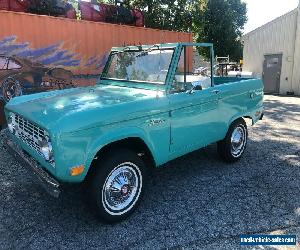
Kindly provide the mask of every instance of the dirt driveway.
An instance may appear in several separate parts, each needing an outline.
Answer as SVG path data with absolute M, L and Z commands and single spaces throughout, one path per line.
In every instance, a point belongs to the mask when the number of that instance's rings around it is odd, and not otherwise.
M 297 234 L 300 240 L 300 98 L 288 97 L 265 96 L 265 119 L 249 129 L 249 143 L 246 153 L 240 162 L 230 165 L 225 164 L 218 158 L 215 144 L 171 162 L 164 168 L 159 169 L 152 174 L 148 189 L 140 208 L 128 220 L 116 225 L 100 224 L 82 200 L 82 193 L 78 187 L 71 187 L 57 200 L 45 194 L 33 178 L 14 161 L 5 150 L 1 149 L 0 158 L 0 249 L 157 249 L 166 248 L 207 249 L 240 249 L 238 235 L 248 233 L 266 233 L 273 232 Z

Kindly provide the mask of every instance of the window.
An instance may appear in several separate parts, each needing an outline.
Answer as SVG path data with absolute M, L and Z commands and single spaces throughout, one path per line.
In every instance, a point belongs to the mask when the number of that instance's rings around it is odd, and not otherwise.
M 0 57 L 0 70 L 4 70 L 7 69 L 7 58 L 5 57 Z
M 268 59 L 267 62 L 267 68 L 269 68 L 276 67 L 279 62 L 279 59 L 277 58 L 270 58 L 272 59 Z
M 9 70 L 16 69 L 20 69 L 21 67 L 22 66 L 18 64 L 15 60 L 11 59 L 9 59 L 8 68 Z
M 184 75 L 185 70 L 184 69 L 184 50 L 182 50 L 181 53 L 181 55 L 177 66 L 176 75 Z
M 211 47 L 190 46 L 186 46 L 182 48 L 181 55 L 177 67 L 175 76 L 173 80 L 171 91 L 172 93 L 184 92 L 192 89 L 197 90 L 201 90 L 212 87 L 211 72 Z
M 107 70 L 103 73 L 102 78 L 107 79 L 113 79 L 130 81 L 137 82 L 143 82 L 161 84 L 165 84 L 166 77 L 168 72 L 174 51 L 173 49 L 157 49 L 153 50 L 134 51 L 116 52 L 112 52 L 110 59 L 109 66 Z

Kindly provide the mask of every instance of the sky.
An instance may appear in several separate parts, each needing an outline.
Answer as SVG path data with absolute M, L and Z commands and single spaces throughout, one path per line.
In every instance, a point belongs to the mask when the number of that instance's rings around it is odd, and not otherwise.
M 294 9 L 298 6 L 299 0 L 242 0 L 242 1 L 247 3 L 248 15 L 248 21 L 246 25 L 245 26 L 244 32 L 245 34 L 249 32 L 282 15 Z

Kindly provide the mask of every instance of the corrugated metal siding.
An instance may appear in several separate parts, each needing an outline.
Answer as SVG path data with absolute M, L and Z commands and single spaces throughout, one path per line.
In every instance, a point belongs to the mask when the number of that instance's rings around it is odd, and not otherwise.
M 294 61 L 293 74 L 292 89 L 295 93 L 295 94 L 300 96 L 300 66 L 299 68 L 300 62 L 300 13 L 300 5 L 298 11 L 297 26 L 296 39 L 295 44 Z
M 192 33 L 174 32 L 128 26 L 94 22 L 73 20 L 62 18 L 35 15 L 23 13 L 0 11 L 0 21 L 1 25 L 0 34 L 0 41 L 11 36 L 16 36 L 16 42 L 19 44 L 24 43 L 28 43 L 28 47 L 33 48 L 43 48 L 47 46 L 63 42 L 62 48 L 75 54 L 81 60 L 81 64 L 77 67 L 71 70 L 76 73 L 93 74 L 98 73 L 93 68 L 83 67 L 91 57 L 104 55 L 108 53 L 112 47 L 116 46 L 176 42 L 192 42 Z
M 256 77 L 262 77 L 264 55 L 269 54 L 283 54 L 282 61 L 282 69 L 281 76 L 280 93 L 285 93 L 291 89 L 293 69 L 293 62 L 295 45 L 296 27 L 298 10 L 293 10 L 285 15 L 247 34 L 243 37 L 244 43 L 244 70 L 254 72 Z

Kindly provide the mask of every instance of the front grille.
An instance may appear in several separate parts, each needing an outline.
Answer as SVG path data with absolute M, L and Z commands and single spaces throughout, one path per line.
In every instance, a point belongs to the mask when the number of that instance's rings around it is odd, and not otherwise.
M 12 123 L 16 133 L 14 134 L 26 144 L 36 151 L 36 152 L 42 156 L 40 144 L 41 141 L 47 137 L 46 131 L 42 129 L 36 125 L 20 116 L 16 114 L 12 114 Z

